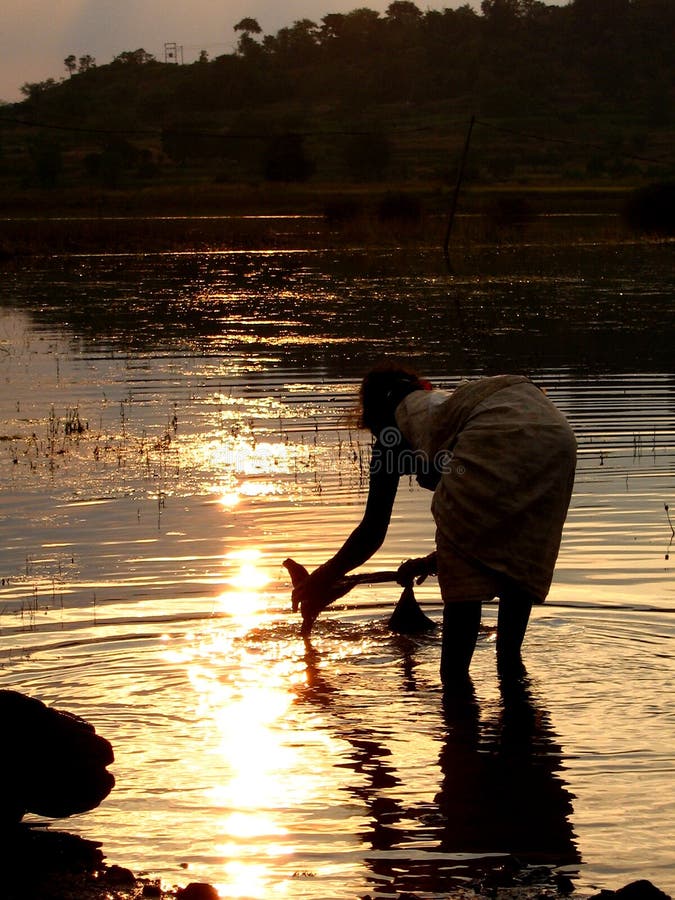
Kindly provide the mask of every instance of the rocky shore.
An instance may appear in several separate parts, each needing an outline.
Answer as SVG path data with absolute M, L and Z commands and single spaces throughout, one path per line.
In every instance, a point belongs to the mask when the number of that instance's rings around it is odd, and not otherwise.
M 187 885 L 182 888 L 163 889 L 158 879 L 139 877 L 126 868 L 106 863 L 99 844 L 53 828 L 22 823 L 0 834 L 0 897 L 4 900 L 136 900 L 141 897 L 163 900 L 217 900 L 218 894 L 211 885 Z
M 148 897 L 157 900 L 218 900 L 219 894 L 211 884 L 193 882 L 182 886 L 163 887 L 158 879 L 137 875 L 123 867 L 106 863 L 100 844 L 48 827 L 22 823 L 0 834 L 0 897 L 4 900 L 137 900 Z M 570 879 L 546 867 L 521 867 L 512 859 L 504 864 L 476 874 L 460 886 L 440 892 L 432 889 L 433 896 L 443 896 L 453 900 L 554 900 L 559 897 L 574 900 L 671 900 L 668 896 L 647 880 L 635 881 L 616 891 L 603 890 L 594 895 L 578 893 Z M 431 884 L 421 884 L 419 891 L 395 892 L 396 900 L 427 900 Z M 377 900 L 377 895 L 365 894 L 353 900 Z

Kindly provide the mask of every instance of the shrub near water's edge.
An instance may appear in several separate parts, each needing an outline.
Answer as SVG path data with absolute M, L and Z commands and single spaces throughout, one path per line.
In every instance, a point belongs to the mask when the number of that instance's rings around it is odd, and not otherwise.
M 378 219 L 382 222 L 402 222 L 415 223 L 421 220 L 423 211 L 422 202 L 419 196 L 406 192 L 392 191 L 385 194 L 380 201 L 377 208 Z
M 675 183 L 656 183 L 634 191 L 628 199 L 624 212 L 624 216 L 629 226 L 635 231 L 670 236 L 675 236 Z

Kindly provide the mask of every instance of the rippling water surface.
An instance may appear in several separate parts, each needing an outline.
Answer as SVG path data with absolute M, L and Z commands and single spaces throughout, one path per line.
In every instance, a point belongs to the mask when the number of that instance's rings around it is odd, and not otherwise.
M 87 717 L 115 746 L 117 787 L 99 809 L 61 824 L 102 844 L 109 861 L 159 875 L 169 884 L 211 880 L 225 897 L 347 898 L 450 889 L 479 858 L 499 863 L 508 852 L 529 863 L 560 866 L 583 886 L 614 887 L 641 876 L 672 892 L 675 744 L 673 680 L 675 399 L 672 245 L 504 250 L 462 262 L 463 270 L 448 278 L 434 257 L 352 251 L 137 255 L 50 259 L 4 270 L 0 298 L 0 682 Z M 282 560 L 290 554 L 311 568 L 331 554 L 360 518 L 370 443 L 350 422 L 356 382 L 371 361 L 391 350 L 409 355 L 436 384 L 449 388 L 463 375 L 526 370 L 571 419 L 580 443 L 578 476 L 550 602 L 534 612 L 524 648 L 529 677 L 523 685 L 500 694 L 494 664 L 495 607 L 488 607 L 473 666 L 476 701 L 444 702 L 438 681 L 439 634 L 413 639 L 392 636 L 385 627 L 397 591 L 388 585 L 360 587 L 319 620 L 309 648 L 301 641 Z M 428 494 L 407 483 L 401 487 L 387 541 L 368 567 L 388 568 L 433 546 Z M 430 615 L 440 619 L 436 584 L 429 582 L 416 592 Z

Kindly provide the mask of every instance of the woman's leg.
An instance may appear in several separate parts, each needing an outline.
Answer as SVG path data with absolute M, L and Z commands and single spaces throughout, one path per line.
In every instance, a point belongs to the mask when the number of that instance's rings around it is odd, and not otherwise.
M 522 667 L 521 649 L 526 631 L 533 602 L 533 597 L 526 592 L 515 589 L 510 589 L 501 594 L 499 603 L 496 644 L 498 669 L 504 674 Z
M 480 569 L 457 553 L 452 546 L 444 541 L 441 534 L 437 534 L 437 558 L 438 580 L 444 607 L 444 618 L 441 659 L 441 678 L 444 686 L 456 686 L 466 681 L 480 627 L 482 603 L 495 597 L 499 589 L 499 583 L 491 573 Z
M 474 601 L 455 601 L 444 605 L 441 662 L 441 680 L 444 686 L 455 686 L 466 681 L 480 626 L 482 605 L 480 600 Z

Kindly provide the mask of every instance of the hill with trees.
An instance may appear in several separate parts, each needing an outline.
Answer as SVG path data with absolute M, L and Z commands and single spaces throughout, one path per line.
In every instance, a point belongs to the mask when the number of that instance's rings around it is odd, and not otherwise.
M 426 12 L 409 0 L 394 0 L 383 15 L 364 7 L 324 16 L 318 23 L 304 18 L 267 36 L 253 17 L 236 23 L 237 50 L 209 61 L 205 51 L 190 65 L 157 60 L 143 49 L 125 52 L 101 66 L 89 55 L 64 59 L 65 77 L 23 85 L 24 102 L 0 108 L 0 179 L 6 194 L 41 188 L 149 188 L 171 184 L 256 184 L 263 183 L 451 185 L 470 117 L 477 118 L 467 170 L 468 178 L 486 183 L 637 183 L 674 177 L 675 5 L 671 0 L 576 0 L 563 7 L 536 0 L 484 0 L 479 14 L 471 6 Z

